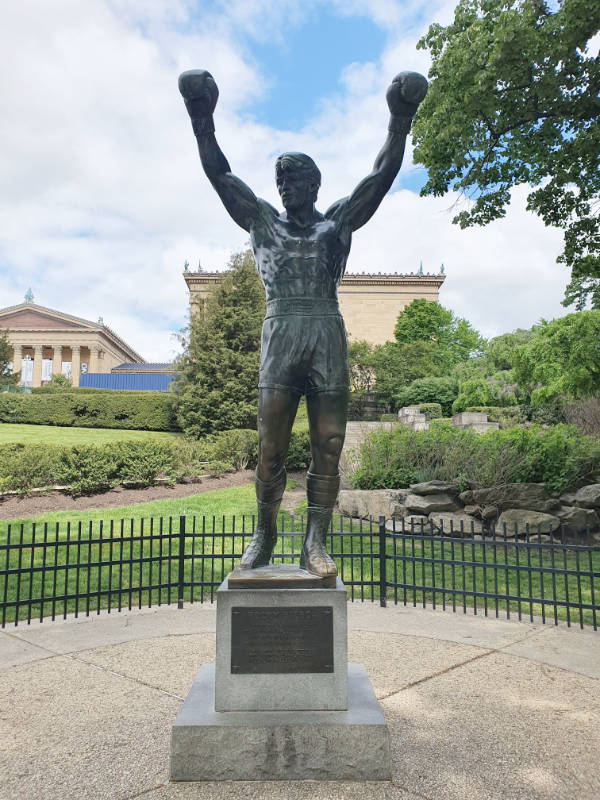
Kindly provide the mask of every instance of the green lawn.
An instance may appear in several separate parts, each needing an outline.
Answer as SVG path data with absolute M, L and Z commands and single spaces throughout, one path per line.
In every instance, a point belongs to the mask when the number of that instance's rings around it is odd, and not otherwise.
M 22 424 L 0 423 L 0 444 L 15 443 L 28 444 L 26 443 L 63 445 L 68 446 L 75 445 L 96 444 L 100 445 L 117 441 L 132 440 L 166 440 L 178 437 L 183 434 L 164 432 L 97 428 L 67 427 Z
M 0 573 L 0 603 L 19 601 L 19 607 L 6 605 L 6 622 L 14 621 L 16 611 L 19 619 L 131 605 L 144 606 L 177 601 L 177 579 L 181 567 L 184 579 L 183 597 L 186 602 L 213 599 L 217 585 L 232 568 L 248 540 L 255 511 L 254 487 L 250 485 L 173 500 L 163 500 L 137 506 L 76 513 L 62 512 L 37 519 L 0 524 L 0 570 L 13 569 L 5 584 Z M 486 606 L 489 614 L 520 611 L 526 617 L 530 614 L 579 623 L 579 610 L 558 605 L 563 602 L 599 605 L 600 592 L 600 552 L 539 546 L 517 546 L 509 540 L 503 543 L 423 539 L 386 535 L 387 600 L 411 605 L 434 604 L 457 608 L 476 606 L 481 614 Z M 329 546 L 352 599 L 379 600 L 379 541 L 377 529 L 344 522 L 342 535 L 334 536 Z M 301 545 L 301 519 L 285 516 L 279 529 L 294 534 L 280 537 L 274 560 L 288 560 L 292 554 L 297 558 Z M 593 610 L 582 608 L 581 617 L 585 624 L 594 624 Z M 185 515 L 185 536 L 179 536 L 180 515 Z M 338 517 L 334 519 L 335 530 L 340 530 Z M 10 547 L 6 547 L 10 527 Z

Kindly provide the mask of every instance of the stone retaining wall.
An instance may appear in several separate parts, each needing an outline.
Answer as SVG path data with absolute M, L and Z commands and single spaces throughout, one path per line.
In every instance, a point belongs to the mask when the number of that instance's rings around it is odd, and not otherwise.
M 544 483 L 513 483 L 486 488 L 461 491 L 457 483 L 440 481 L 431 481 L 412 485 L 406 489 L 354 490 L 340 490 L 338 502 L 339 512 L 350 517 L 376 520 L 381 516 L 385 517 L 389 526 L 416 525 L 446 533 L 462 531 L 467 534 L 479 534 L 493 527 L 509 536 L 526 535 L 528 526 L 531 532 L 551 534 L 560 528 L 574 535 L 598 530 L 600 526 L 600 484 L 592 484 L 558 497 L 551 494 Z

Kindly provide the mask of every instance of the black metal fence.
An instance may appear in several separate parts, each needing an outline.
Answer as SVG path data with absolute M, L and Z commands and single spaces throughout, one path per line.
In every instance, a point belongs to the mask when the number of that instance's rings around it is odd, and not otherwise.
M 482 533 L 460 529 L 440 530 L 431 525 L 407 527 L 402 522 L 366 521 L 335 517 L 327 540 L 350 600 L 448 608 L 478 613 L 524 617 L 597 628 L 600 609 L 600 540 L 589 531 L 575 536 L 567 530 L 500 529 Z M 180 608 L 186 603 L 213 601 L 218 586 L 239 559 L 254 529 L 255 518 L 183 516 L 54 524 L 9 524 L 0 535 L 0 625 L 68 616 L 177 603 Z M 276 563 L 298 563 L 305 520 L 282 515 L 279 542 L 272 560 Z

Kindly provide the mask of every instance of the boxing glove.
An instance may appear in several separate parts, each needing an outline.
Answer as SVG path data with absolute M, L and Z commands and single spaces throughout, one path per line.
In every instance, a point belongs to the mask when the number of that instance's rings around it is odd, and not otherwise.
M 190 70 L 181 74 L 179 78 L 179 89 L 184 99 L 185 104 L 191 119 L 193 128 L 196 134 L 214 130 L 212 115 L 219 95 L 218 88 L 211 74 L 205 70 Z
M 410 123 L 420 103 L 427 93 L 428 83 L 425 77 L 418 73 L 405 71 L 398 74 L 393 80 L 386 94 L 387 103 L 391 113 L 390 130 L 407 134 L 410 127 Z

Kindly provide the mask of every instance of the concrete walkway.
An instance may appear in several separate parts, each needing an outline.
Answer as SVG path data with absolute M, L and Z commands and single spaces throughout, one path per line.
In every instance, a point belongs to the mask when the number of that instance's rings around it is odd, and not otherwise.
M 439 611 L 349 603 L 349 659 L 365 664 L 390 726 L 394 781 L 387 783 L 317 783 L 313 782 L 169 784 L 168 765 L 170 727 L 201 663 L 214 661 L 215 609 L 211 605 L 153 609 L 5 629 L 0 636 L 0 800 L 151 800 L 241 798 L 423 800 L 594 800 L 600 799 L 600 633 Z

